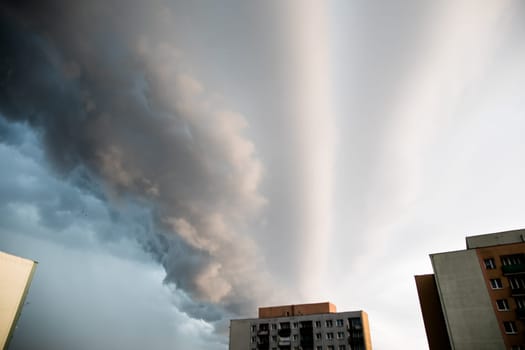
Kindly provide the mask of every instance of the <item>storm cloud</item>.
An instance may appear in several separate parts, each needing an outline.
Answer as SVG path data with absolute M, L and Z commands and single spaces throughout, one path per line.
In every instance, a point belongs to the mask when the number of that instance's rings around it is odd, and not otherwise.
M 124 201 L 130 201 L 145 208 L 149 216 L 139 234 L 133 231 L 124 234 L 137 240 L 166 269 L 165 281 L 184 291 L 194 301 L 178 304 L 191 315 L 213 321 L 221 318 L 218 307 L 240 315 L 252 310 L 268 289 L 262 281 L 269 280 L 256 245 L 250 237 L 249 224 L 267 202 L 258 189 L 264 171 L 253 144 L 243 133 L 248 126 L 244 116 L 230 109 L 191 73 L 191 67 L 171 37 L 156 35 L 159 28 L 165 33 L 170 33 L 170 9 L 160 1 L 143 4 L 124 1 L 77 3 L 65 1 L 37 2 L 23 1 L 2 4 L 1 8 L 0 41 L 0 114 L 5 120 L 1 130 L 3 141 L 14 138 L 12 125 L 30 125 L 44 145 L 45 155 L 59 175 L 74 182 L 82 190 L 91 192 L 111 207 L 115 215 L 130 215 Z M 195 302 L 207 306 L 196 308 Z M 52 215 L 41 215 L 52 220 Z

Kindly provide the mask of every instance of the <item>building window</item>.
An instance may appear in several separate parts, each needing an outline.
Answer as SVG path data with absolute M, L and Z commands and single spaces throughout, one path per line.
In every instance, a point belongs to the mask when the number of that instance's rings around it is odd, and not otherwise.
M 337 335 L 337 339 L 343 339 L 344 337 L 344 332 L 338 332 Z
M 339 345 L 339 350 L 346 350 L 346 349 L 345 345 Z
M 315 326 L 316 328 L 320 328 L 321 326 L 321 321 L 315 321 Z
M 484 261 L 486 269 L 494 269 L 496 268 L 495 263 L 493 258 L 486 258 L 488 259 L 484 259 Z
M 298 322 L 294 322 L 293 324 L 293 328 L 298 328 Z
M 272 340 L 273 342 L 277 342 L 277 336 L 273 335 L 275 336 L 272 336 Z
M 503 322 L 505 333 L 510 334 L 515 334 L 517 333 L 517 329 L 515 323 L 512 321 L 507 321 Z
M 293 335 L 293 340 L 296 341 L 298 340 L 298 335 L 296 334 Z
M 514 255 L 509 255 L 501 256 L 501 261 L 503 266 L 506 266 L 523 264 L 524 262 L 523 254 L 512 254 Z
M 514 299 L 516 303 L 518 309 L 521 309 L 525 308 L 525 298 L 523 297 L 515 297 Z
M 337 321 L 336 319 L 336 326 L 338 327 L 342 327 L 344 324 L 342 319 L 338 319 Z
M 326 327 L 332 327 L 333 325 L 333 321 L 331 320 L 326 320 Z
M 322 334 L 320 333 L 316 333 L 316 338 L 317 340 L 321 340 L 322 338 Z
M 498 278 L 494 279 L 490 279 L 490 282 L 492 289 L 501 289 L 503 288 L 501 280 Z
M 348 321 L 349 321 L 349 325 L 351 329 L 361 329 L 361 325 L 362 326 L 360 318 L 349 318 Z
M 282 322 L 284 323 L 280 323 L 280 329 L 290 329 L 290 323 L 288 322 Z
M 326 339 L 331 340 L 335 339 L 334 338 L 334 334 L 330 332 L 331 333 L 326 333 Z
M 251 337 L 251 342 L 254 343 L 256 342 L 256 337 L 254 336 Z
M 513 345 L 511 348 L 511 350 L 524 350 L 525 348 L 524 346 L 520 345 Z
M 271 328 L 272 330 L 276 330 L 277 328 L 277 324 L 271 324 Z
M 316 350 L 322 350 L 322 346 L 318 346 L 317 345 Z
M 256 330 L 256 325 L 252 325 L 251 328 L 252 332 L 255 332 Z
M 498 299 L 497 301 L 496 299 L 497 309 L 500 311 L 507 311 L 509 310 L 509 306 L 507 300 L 505 299 Z
M 515 290 L 517 289 L 521 289 L 525 288 L 525 281 L 523 278 L 513 277 L 508 279 L 511 287 L 511 289 Z
M 334 350 L 334 346 L 332 345 L 328 345 L 327 350 Z

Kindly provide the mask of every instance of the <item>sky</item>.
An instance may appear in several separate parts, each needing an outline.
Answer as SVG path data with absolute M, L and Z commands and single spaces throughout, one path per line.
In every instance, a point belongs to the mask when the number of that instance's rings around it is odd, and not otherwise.
M 403 342 L 405 350 L 428 348 L 413 275 L 431 273 L 429 253 L 465 249 L 465 236 L 525 227 L 525 161 L 525 92 L 525 8 L 520 0 L 478 1 L 284 1 L 94 0 L 90 2 L 5 0 L 0 8 L 0 250 L 39 261 L 12 343 L 11 349 L 227 349 L 229 319 L 257 316 L 257 306 L 330 301 L 341 311 L 364 310 L 368 312 L 374 349 L 386 349 Z

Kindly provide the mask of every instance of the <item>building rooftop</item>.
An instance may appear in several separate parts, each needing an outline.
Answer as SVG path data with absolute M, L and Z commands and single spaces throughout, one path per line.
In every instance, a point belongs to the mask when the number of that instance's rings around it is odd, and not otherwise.
M 309 315 L 331 313 L 336 313 L 336 306 L 329 302 L 324 302 L 320 303 L 312 303 L 306 304 L 286 305 L 280 306 L 260 307 L 258 311 L 259 318 L 268 318 L 283 317 L 305 315 Z
M 525 242 L 525 229 L 520 229 L 516 230 L 493 233 L 471 236 L 466 237 L 466 243 L 467 249 L 472 249 L 484 247 Z

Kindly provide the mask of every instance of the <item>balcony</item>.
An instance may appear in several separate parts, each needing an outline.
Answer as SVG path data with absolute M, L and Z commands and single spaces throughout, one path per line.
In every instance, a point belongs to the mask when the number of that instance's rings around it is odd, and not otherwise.
M 505 275 L 514 274 L 518 274 L 525 273 L 525 264 L 514 264 L 512 265 L 506 265 L 502 266 L 502 273 Z
M 304 321 L 300 322 L 300 328 L 313 328 L 313 322 L 311 321 Z
M 525 288 L 512 288 L 511 291 L 511 295 L 514 296 L 525 296 Z
M 278 334 L 280 337 L 289 338 L 291 334 L 291 329 L 289 328 L 283 328 L 285 329 L 280 329 L 278 330 Z
M 266 337 L 262 338 L 258 338 L 257 341 L 258 346 L 261 345 L 268 345 L 269 343 L 269 339 Z
M 364 336 L 362 332 L 357 332 L 353 331 L 355 332 L 351 332 L 349 337 L 348 338 L 349 343 L 356 342 L 361 342 L 364 338 Z
M 279 337 L 278 344 L 278 346 L 289 346 L 291 345 L 291 341 L 290 337 Z
M 314 340 L 313 335 L 309 335 L 305 336 L 302 335 L 300 339 L 300 343 L 301 347 L 305 348 L 309 348 L 313 346 L 314 342 Z

